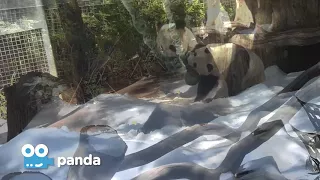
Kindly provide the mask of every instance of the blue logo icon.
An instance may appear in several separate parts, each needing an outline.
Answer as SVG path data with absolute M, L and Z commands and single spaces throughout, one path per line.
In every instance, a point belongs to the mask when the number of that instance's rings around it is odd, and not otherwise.
M 22 148 L 21 150 L 22 154 L 24 157 L 24 168 L 27 169 L 47 169 L 49 165 L 54 165 L 54 160 L 53 158 L 49 158 L 47 157 L 48 153 L 48 148 L 46 145 L 42 144 L 38 144 L 35 148 L 30 144 L 25 144 Z

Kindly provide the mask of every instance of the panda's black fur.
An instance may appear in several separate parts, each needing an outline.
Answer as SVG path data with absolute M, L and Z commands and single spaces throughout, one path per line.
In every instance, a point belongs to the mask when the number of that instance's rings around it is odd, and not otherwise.
M 240 89 L 239 91 L 239 87 L 241 87 L 241 83 L 242 79 L 247 73 L 249 69 L 250 57 L 248 51 L 243 47 L 238 45 L 234 45 L 237 47 L 236 54 L 238 57 L 242 57 L 240 58 L 236 58 L 229 67 L 227 71 L 228 71 L 227 75 L 225 78 L 226 82 L 228 82 L 228 92 L 230 96 L 234 96 L 238 94 L 243 90 Z M 241 69 L 241 75 L 239 76 L 239 69 Z M 238 74 L 235 74 L 236 71 Z M 231 83 L 232 85 L 232 86 L 230 85 Z
M 238 94 L 247 88 L 264 80 L 264 69 L 263 65 L 259 64 L 261 60 L 254 60 L 251 62 L 249 53 L 244 47 L 236 45 L 236 56 L 231 62 L 228 67 L 224 71 L 224 75 L 217 73 L 217 69 L 216 63 L 213 67 L 212 62 L 217 63 L 215 62 L 209 49 L 203 44 L 198 44 L 192 51 L 188 53 L 187 58 L 191 55 L 194 57 L 208 59 L 206 66 L 202 64 L 200 68 L 200 72 L 205 72 L 206 75 L 200 74 L 199 79 L 197 91 L 197 95 L 194 101 L 202 101 L 219 83 L 220 76 L 224 76 L 221 79 L 225 81 L 227 86 L 228 96 L 233 96 Z M 195 69 L 199 70 L 198 66 L 197 61 L 189 62 L 187 61 L 188 65 Z M 258 72 L 253 73 L 252 69 L 255 65 L 259 68 Z M 202 53 L 198 51 L 201 47 L 205 52 L 200 56 L 196 53 Z M 257 75 L 257 78 L 251 78 L 250 75 L 252 76 Z M 249 73 L 250 66 L 252 66 L 250 71 Z M 249 74 L 249 80 L 247 74 Z
M 201 101 L 208 95 L 211 90 L 217 86 L 219 78 L 220 77 L 216 76 L 209 74 L 211 75 L 198 75 L 198 82 L 197 93 L 196 97 L 194 101 L 196 102 Z M 188 64 L 187 59 L 185 59 L 184 63 L 186 67 L 187 71 L 194 72 L 192 73 L 197 72 L 192 68 L 196 68 L 197 67 L 197 63 L 194 63 L 191 65 Z M 197 44 L 193 50 L 187 54 L 187 58 L 192 52 L 195 56 L 197 55 L 195 51 L 200 48 L 206 46 L 203 44 Z M 210 64 L 208 64 L 207 67 L 208 72 L 210 72 L 213 70 L 213 66 Z M 205 52 L 206 53 L 210 53 L 208 49 L 206 47 Z
M 213 75 L 203 76 L 205 75 L 200 75 L 197 89 L 197 93 L 196 97 L 194 101 L 197 102 L 197 101 L 201 101 L 208 95 L 210 91 L 218 85 L 218 83 L 219 77 Z

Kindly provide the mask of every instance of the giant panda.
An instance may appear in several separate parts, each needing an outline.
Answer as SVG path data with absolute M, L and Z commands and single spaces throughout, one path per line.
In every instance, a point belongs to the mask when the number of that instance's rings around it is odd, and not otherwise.
M 219 91 L 226 91 L 227 96 L 233 96 L 252 86 L 260 83 L 265 80 L 264 67 L 263 63 L 257 55 L 251 51 L 245 49 L 244 47 L 230 43 L 224 44 L 207 44 L 209 45 L 198 44 L 192 51 L 187 54 L 186 65 L 189 69 L 194 69 L 198 73 L 199 77 L 197 92 L 197 95 L 194 101 L 199 101 L 204 100 L 213 89 L 218 87 L 223 88 Z M 226 87 L 222 84 L 225 83 Z M 226 52 L 230 50 L 230 53 Z
M 156 43 L 157 45 L 157 50 L 164 56 L 165 64 L 167 67 L 169 71 L 174 71 L 183 67 L 183 64 L 181 59 L 180 56 L 184 55 L 188 52 L 192 50 L 198 43 L 196 38 L 192 32 L 189 28 L 185 27 L 185 25 L 182 21 L 181 23 L 175 22 L 177 23 L 173 23 L 165 24 L 161 27 L 157 33 Z
M 165 56 L 170 56 L 168 57 L 184 54 L 188 51 L 192 50 L 198 43 L 195 36 L 194 35 L 190 29 L 182 25 L 179 26 L 174 23 L 168 23 L 170 24 L 165 24 L 161 27 L 157 33 L 157 38 L 156 40 L 158 47 L 162 52 Z

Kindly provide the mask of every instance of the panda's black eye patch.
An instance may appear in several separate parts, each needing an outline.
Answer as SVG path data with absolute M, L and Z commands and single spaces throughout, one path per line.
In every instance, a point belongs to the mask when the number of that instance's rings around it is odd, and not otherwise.
M 170 44 L 169 48 L 171 51 L 176 52 L 176 50 L 175 46 L 171 45 Z
M 207 68 L 208 72 L 211 72 L 213 69 L 213 65 L 211 64 L 207 64 Z
M 195 63 L 193 63 L 193 67 L 196 68 L 197 66 L 197 64 Z
M 208 48 L 205 48 L 204 52 L 207 54 L 211 53 L 210 52 Z

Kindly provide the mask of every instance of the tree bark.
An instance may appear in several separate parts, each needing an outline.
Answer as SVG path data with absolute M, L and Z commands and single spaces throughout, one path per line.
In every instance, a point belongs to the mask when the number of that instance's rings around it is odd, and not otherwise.
M 312 28 L 319 27 L 320 23 L 319 13 L 320 11 L 320 2 L 317 0 L 280 0 L 237 0 L 237 4 L 236 15 L 235 21 L 248 25 L 248 23 L 252 22 L 255 24 L 273 24 L 272 30 L 277 32 L 282 31 L 288 30 L 296 28 Z
M 40 109 L 41 105 L 47 103 L 51 100 L 53 89 L 57 86 L 58 78 L 54 77 L 47 73 L 35 72 L 30 72 L 25 75 L 20 77 L 19 82 L 11 86 L 4 88 L 4 91 L 7 103 L 7 122 L 8 130 L 7 141 L 9 141 L 16 136 L 22 132 L 23 130 L 37 113 Z M 50 95 L 47 98 L 46 95 Z
M 81 10 L 78 4 L 77 0 L 66 0 L 68 1 L 61 0 L 57 0 L 58 10 L 63 30 L 64 30 L 66 39 L 68 43 L 71 48 L 71 54 L 72 60 L 71 58 L 73 69 L 73 82 L 74 86 L 77 86 L 76 93 L 77 103 L 84 103 L 88 101 L 92 98 L 89 94 L 86 94 L 86 87 L 83 83 L 89 70 L 88 69 L 88 65 L 90 49 L 89 45 L 92 45 L 92 41 L 87 37 L 85 32 L 83 20 L 81 14 Z
M 272 5 L 272 9 L 273 31 L 280 31 L 287 30 L 295 28 L 308 28 L 319 27 L 320 23 L 319 13 L 320 11 L 320 2 L 317 0 L 280 0 L 282 1 L 276 0 L 270 0 Z
M 273 47 L 296 46 L 303 46 L 310 45 L 318 43 L 320 43 L 320 27 L 316 28 L 303 28 L 283 31 L 281 32 L 272 32 L 265 34 L 237 34 L 232 37 L 229 41 L 236 44 L 240 45 L 248 49 L 260 48 Z

